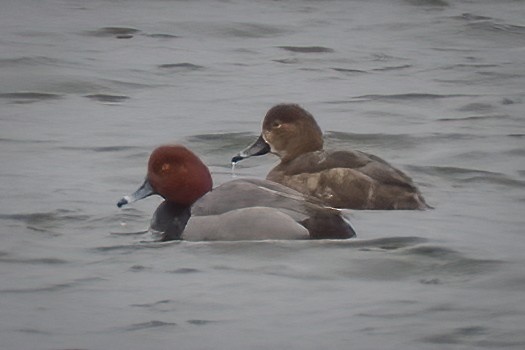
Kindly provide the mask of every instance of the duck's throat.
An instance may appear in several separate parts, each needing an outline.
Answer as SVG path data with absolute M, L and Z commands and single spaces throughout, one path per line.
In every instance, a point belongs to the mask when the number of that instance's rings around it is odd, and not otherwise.
M 180 240 L 184 230 L 191 215 L 191 209 L 189 206 L 185 206 L 167 201 L 162 202 L 153 215 L 150 226 L 152 230 L 160 232 L 162 235 L 161 241 Z

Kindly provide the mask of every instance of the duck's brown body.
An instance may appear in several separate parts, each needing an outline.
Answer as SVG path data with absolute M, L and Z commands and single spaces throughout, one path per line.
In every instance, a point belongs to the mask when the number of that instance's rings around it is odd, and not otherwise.
M 324 150 L 322 132 L 312 115 L 298 105 L 284 104 L 271 108 L 263 121 L 263 129 L 261 135 L 257 141 L 232 160 L 237 161 L 250 156 L 272 152 L 281 158 L 281 162 L 267 174 L 267 179 L 282 184 L 305 194 L 318 198 L 326 205 L 339 208 L 366 209 L 424 209 L 428 207 L 413 181 L 405 174 L 377 156 L 358 151 L 346 150 L 330 151 Z
M 338 208 L 369 209 L 422 209 L 428 208 L 422 196 L 409 177 L 380 159 L 365 153 L 354 151 L 323 151 L 308 152 L 286 163 L 281 163 L 269 172 L 266 179 L 282 184 L 298 191 L 318 198 L 326 205 Z

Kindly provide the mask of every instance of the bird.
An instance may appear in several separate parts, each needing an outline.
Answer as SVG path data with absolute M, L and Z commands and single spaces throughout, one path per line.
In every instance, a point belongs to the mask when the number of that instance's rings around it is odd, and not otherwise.
M 297 104 L 279 104 L 272 107 L 267 113 L 262 124 L 262 132 L 255 142 L 232 158 L 233 164 L 250 157 L 272 153 L 280 157 L 280 162 L 267 174 L 266 179 L 284 185 L 304 194 L 318 198 L 325 205 L 337 208 L 390 210 L 399 209 L 426 209 L 430 207 L 410 177 L 378 156 L 356 150 L 325 150 L 322 131 L 312 114 Z
M 148 163 L 148 169 L 145 181 L 133 194 L 125 196 L 116 204 L 121 207 L 154 194 L 162 196 L 165 200 L 158 207 L 153 215 L 150 225 L 151 230 L 160 234 L 162 241 L 179 240 L 195 241 L 293 239 L 347 239 L 356 236 L 354 227 L 340 210 L 324 206 L 318 199 L 310 197 L 277 183 L 268 180 L 243 178 L 235 179 L 213 188 L 213 180 L 208 168 L 192 151 L 180 144 L 161 145 L 151 153 Z

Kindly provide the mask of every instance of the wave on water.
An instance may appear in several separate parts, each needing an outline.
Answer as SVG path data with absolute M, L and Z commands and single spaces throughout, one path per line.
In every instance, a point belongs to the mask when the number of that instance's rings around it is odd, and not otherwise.
M 89 94 L 91 95 L 86 95 L 85 97 L 96 101 L 108 103 L 118 103 L 123 102 L 129 99 L 130 98 L 129 96 L 121 95 L 101 94 Z
M 199 71 L 205 69 L 205 67 L 203 66 L 185 62 L 182 63 L 176 63 L 162 64 L 158 66 L 161 69 L 165 72 L 165 71 L 176 72 L 188 72 Z
M 71 234 L 71 226 L 84 231 L 100 229 L 101 224 L 112 226 L 120 224 L 115 235 L 142 235 L 148 232 L 144 227 L 144 222 L 148 220 L 150 215 L 131 207 L 125 210 L 121 210 L 116 213 L 108 213 L 101 215 L 90 215 L 81 213 L 77 210 L 59 209 L 47 212 L 40 212 L 20 214 L 0 214 L 0 220 L 11 221 L 20 223 L 25 226 L 28 230 L 55 237 Z M 123 230 L 133 230 L 131 233 Z
M 371 70 L 374 71 L 378 71 L 382 72 L 384 71 L 401 70 L 413 67 L 411 66 L 413 65 L 400 65 L 398 66 L 387 66 L 379 68 L 375 68 Z
M 59 59 L 43 56 L 33 56 L 35 57 L 21 56 L 23 57 L 9 58 L 4 58 L 0 59 L 0 67 L 4 68 L 4 67 L 8 68 L 21 67 L 32 67 L 41 65 L 48 66 L 62 66 L 67 62 Z
M 143 36 L 156 39 L 173 39 L 180 38 L 180 36 L 169 33 L 146 33 L 139 29 L 128 27 L 103 27 L 98 29 L 85 31 L 81 34 L 89 36 L 103 38 L 130 39 L 137 35 Z
M 472 258 L 454 249 L 439 245 L 424 238 L 412 236 L 413 237 L 389 237 L 366 240 L 359 239 L 349 240 L 259 241 L 211 242 L 180 242 L 178 249 L 188 250 L 194 255 L 211 255 L 224 262 L 213 267 L 215 270 L 274 275 L 297 279 L 320 279 L 345 277 L 372 280 L 394 280 L 405 279 L 414 280 L 421 284 L 436 285 L 447 283 L 463 282 L 496 270 L 504 262 L 497 260 Z M 233 262 L 239 258 L 243 259 L 249 255 L 250 264 L 241 266 Z M 316 255 L 316 260 L 322 262 L 329 256 L 330 264 L 315 263 L 310 257 Z M 270 263 L 267 258 L 279 256 L 278 263 Z M 222 260 L 221 256 L 228 256 L 228 260 Z M 151 244 L 148 248 L 156 245 Z
M 465 34 L 472 36 L 477 39 L 487 40 L 498 45 L 498 47 L 515 47 L 518 45 L 523 45 L 525 42 L 525 26 L 518 24 L 501 23 L 495 18 L 468 13 L 464 13 L 461 15 L 452 17 L 453 19 L 466 22 L 464 29 Z
M 441 179 L 445 179 L 457 184 L 458 183 L 470 184 L 475 183 L 485 183 L 494 185 L 498 185 L 515 188 L 523 188 L 525 185 L 525 181 L 516 179 L 506 174 L 475 169 L 449 166 L 423 166 L 407 165 L 407 169 L 415 173 L 431 175 Z M 464 158 L 468 158 L 466 155 Z
M 245 23 L 229 23 L 222 26 L 219 31 L 228 36 L 238 37 L 243 38 L 258 38 L 273 37 L 283 35 L 289 31 L 283 27 L 260 23 L 251 23 L 247 22 Z
M 345 132 L 329 131 L 325 133 L 325 140 L 327 144 L 327 148 L 332 148 L 339 144 L 347 146 L 350 145 L 374 145 L 379 144 L 385 147 L 391 147 L 395 149 L 402 149 L 411 147 L 423 142 L 427 142 L 429 141 L 427 137 L 420 136 L 416 136 L 412 134 L 393 134 L 373 133 L 361 134 Z
M 130 146 L 114 145 L 109 146 L 87 146 L 83 147 L 77 146 L 64 146 L 59 148 L 63 150 L 86 151 L 99 153 L 114 152 L 122 152 L 142 150 L 142 148 L 137 146 Z M 143 153 L 141 151 L 141 156 L 148 154 L 145 150 Z
M 289 26 L 276 25 L 252 22 L 210 22 L 190 21 L 178 23 L 178 27 L 188 30 L 194 33 L 199 32 L 214 37 L 241 38 L 251 39 L 260 38 L 268 38 L 281 36 L 290 32 Z
M 145 34 L 145 36 L 158 39 L 171 39 L 180 38 L 180 36 L 171 34 L 163 33 L 153 33 L 151 34 Z
M 401 236 L 397 237 L 387 237 L 372 239 L 361 239 L 335 240 L 306 241 L 312 243 L 308 245 L 312 248 L 316 248 L 321 245 L 323 249 L 341 249 L 354 248 L 360 251 L 392 251 L 416 245 L 427 243 L 429 239 L 415 236 Z
M 504 262 L 496 260 L 472 258 L 453 249 L 429 242 L 389 250 L 379 255 L 378 254 L 360 257 L 363 261 L 357 260 L 347 267 L 339 270 L 346 277 L 379 280 L 395 280 L 406 279 L 413 280 L 425 285 L 439 285 L 447 283 L 465 282 L 478 276 L 482 276 L 499 268 Z M 368 249 L 372 253 L 376 251 Z
M 401 65 L 389 65 L 381 67 L 373 68 L 368 70 L 364 69 L 349 68 L 333 67 L 329 69 L 342 73 L 346 75 L 361 74 L 366 74 L 378 72 L 396 71 L 400 70 L 404 70 L 410 68 L 412 68 L 412 65 L 408 64 L 405 64 Z
M 125 27 L 103 27 L 98 29 L 84 32 L 87 35 L 97 37 L 114 37 L 120 39 L 127 39 L 133 37 L 133 35 L 138 33 L 141 31 L 135 28 Z
M 285 64 L 296 64 L 300 62 L 300 60 L 296 58 L 288 58 L 284 59 L 276 59 L 272 61 L 275 62 Z
M 456 64 L 444 66 L 439 69 L 445 70 L 449 70 L 456 71 L 460 70 L 463 71 L 472 71 L 477 72 L 482 68 L 495 68 L 500 67 L 500 65 L 494 64 L 468 64 L 463 63 L 459 64 Z M 440 49 L 435 49 L 436 51 L 440 51 Z
M 141 323 L 132 324 L 128 326 L 127 326 L 122 330 L 130 332 L 147 329 L 156 328 L 174 327 L 178 325 L 177 324 L 172 322 L 167 322 L 155 320 L 152 320 L 152 321 Z
M 279 46 L 280 49 L 297 53 L 330 53 L 334 52 L 334 50 L 330 48 L 326 47 L 318 46 Z
M 62 259 L 50 257 L 46 258 L 29 258 L 9 257 L 10 253 L 0 252 L 0 263 L 24 264 L 35 265 L 60 265 L 68 263 L 68 261 Z
M 454 142 L 476 140 L 484 140 L 488 136 L 458 133 L 401 134 L 369 133 L 357 133 L 333 131 L 328 131 L 324 133 L 327 148 L 343 148 L 356 149 L 365 148 L 371 146 L 378 146 L 382 149 L 397 150 L 406 150 L 423 145 L 427 147 L 433 144 L 441 145 L 444 142 Z
M 442 0 L 404 0 L 411 5 L 415 6 L 432 7 L 437 7 L 441 8 L 442 7 L 446 7 L 450 5 L 448 1 Z
M 403 94 L 375 94 L 358 96 L 353 98 L 350 102 L 381 101 L 404 101 L 411 100 L 415 101 L 428 100 L 445 99 L 449 98 L 468 97 L 474 97 L 474 95 L 452 94 L 441 94 L 419 93 L 407 93 Z
M 228 141 L 233 141 L 237 142 L 241 141 L 243 142 L 247 141 L 250 142 L 251 138 L 255 137 L 255 134 L 250 133 L 246 132 L 235 132 L 233 133 L 218 133 L 202 134 L 192 135 L 185 138 L 190 142 L 204 142 L 202 143 L 214 142 L 219 143 L 225 140 Z
M 126 255 L 149 249 L 165 249 L 172 248 L 177 245 L 181 244 L 184 241 L 162 241 L 150 239 L 151 240 L 143 239 L 145 240 L 135 241 L 128 244 L 119 244 L 102 246 L 91 248 L 90 250 L 96 253 L 101 254 L 115 254 L 117 253 Z M 147 235 L 150 231 L 144 231 Z M 140 235 L 144 235 L 141 232 Z
M 224 159 L 227 162 L 233 156 L 256 140 L 257 135 L 245 132 L 238 132 L 236 133 L 224 133 L 202 134 L 189 136 L 183 139 L 182 143 L 186 145 L 193 150 L 204 156 L 212 158 L 213 154 L 221 157 L 216 159 L 215 162 L 219 159 L 221 162 L 225 154 L 230 154 L 229 157 Z
M 515 336 L 513 337 L 511 332 L 505 331 L 496 331 L 492 328 L 488 327 L 475 326 L 469 327 L 451 327 L 447 329 L 436 330 L 435 334 L 422 337 L 421 341 L 425 343 L 434 344 L 440 347 L 447 348 L 451 346 L 455 348 L 467 348 L 479 349 L 484 348 L 488 349 L 521 348 L 525 341 L 524 337 Z
M 30 144 L 51 144 L 56 143 L 56 140 L 44 140 L 18 139 L 6 138 L 0 137 L 0 143 L 11 143 Z
M 41 212 L 21 214 L 0 214 L 0 220 L 11 220 L 24 223 L 28 229 L 39 232 L 44 232 L 53 235 L 53 236 L 62 234 L 57 230 L 63 228 L 65 223 L 75 223 L 84 222 L 90 218 L 90 216 L 84 214 L 80 214 L 73 210 L 61 209 L 57 209 L 49 212 Z
M 343 68 L 331 68 L 332 70 L 343 73 L 358 74 L 360 74 L 369 73 L 365 70 L 355 69 Z
M 473 102 L 475 103 L 469 103 L 459 108 L 458 107 L 458 111 L 469 112 L 488 112 L 492 111 L 495 107 L 491 104 L 487 103 Z
M 482 16 L 469 13 L 463 13 L 463 14 L 459 16 L 455 16 L 454 18 L 463 20 L 472 21 L 485 20 L 489 20 L 492 18 L 490 17 Z
M 26 103 L 30 103 L 44 101 L 55 100 L 59 99 L 63 97 L 63 95 L 54 93 L 32 92 L 12 92 L 10 93 L 1 93 L 0 98 L 3 99 L 10 100 L 10 102 L 15 103 L 21 104 Z
M 512 118 L 508 115 L 476 115 L 472 116 L 453 118 L 441 118 L 437 120 L 440 122 L 455 122 L 468 121 L 485 120 L 489 120 L 493 119 L 496 120 L 500 120 L 510 118 Z
M 12 288 L 0 289 L 0 294 L 7 294 L 28 293 L 54 292 L 63 290 L 69 288 L 73 287 L 75 285 L 72 283 L 57 283 L 59 284 L 54 284 L 46 286 L 30 288 Z
M 525 39 L 525 26 L 518 25 L 502 24 L 496 23 L 492 21 L 483 21 L 479 22 L 469 23 L 469 27 L 476 30 L 495 32 L 499 33 L 501 32 L 509 34 L 513 34 L 524 39 Z
M 49 284 L 45 286 L 34 287 L 20 288 L 8 288 L 0 289 L 0 294 L 32 293 L 55 292 L 63 290 L 80 286 L 84 284 L 88 284 L 92 283 L 96 281 L 104 281 L 104 278 L 96 277 L 88 277 L 84 278 L 78 278 L 73 280 L 69 282 Z

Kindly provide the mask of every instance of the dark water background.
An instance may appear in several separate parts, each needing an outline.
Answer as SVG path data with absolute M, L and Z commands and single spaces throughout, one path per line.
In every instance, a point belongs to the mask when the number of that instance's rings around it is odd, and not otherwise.
M 525 345 L 525 122 L 525 3 L 521 1 L 416 0 L 374 1 L 155 1 L 5 0 L 0 5 L 0 343 L 1 349 L 523 349 Z M 182 142 L 201 156 L 210 167 L 216 184 L 232 179 L 229 159 L 257 136 L 265 111 L 278 102 L 298 102 L 316 116 L 330 147 L 353 148 L 375 153 L 411 174 L 435 210 L 423 212 L 352 211 L 348 214 L 358 230 L 358 239 L 347 241 L 196 243 L 144 243 L 148 235 L 123 234 L 143 230 L 160 199 L 149 198 L 125 210 L 116 209 L 115 201 L 141 184 L 150 150 L 161 143 Z M 277 159 L 268 156 L 244 161 L 237 166 L 236 176 L 264 177 Z

